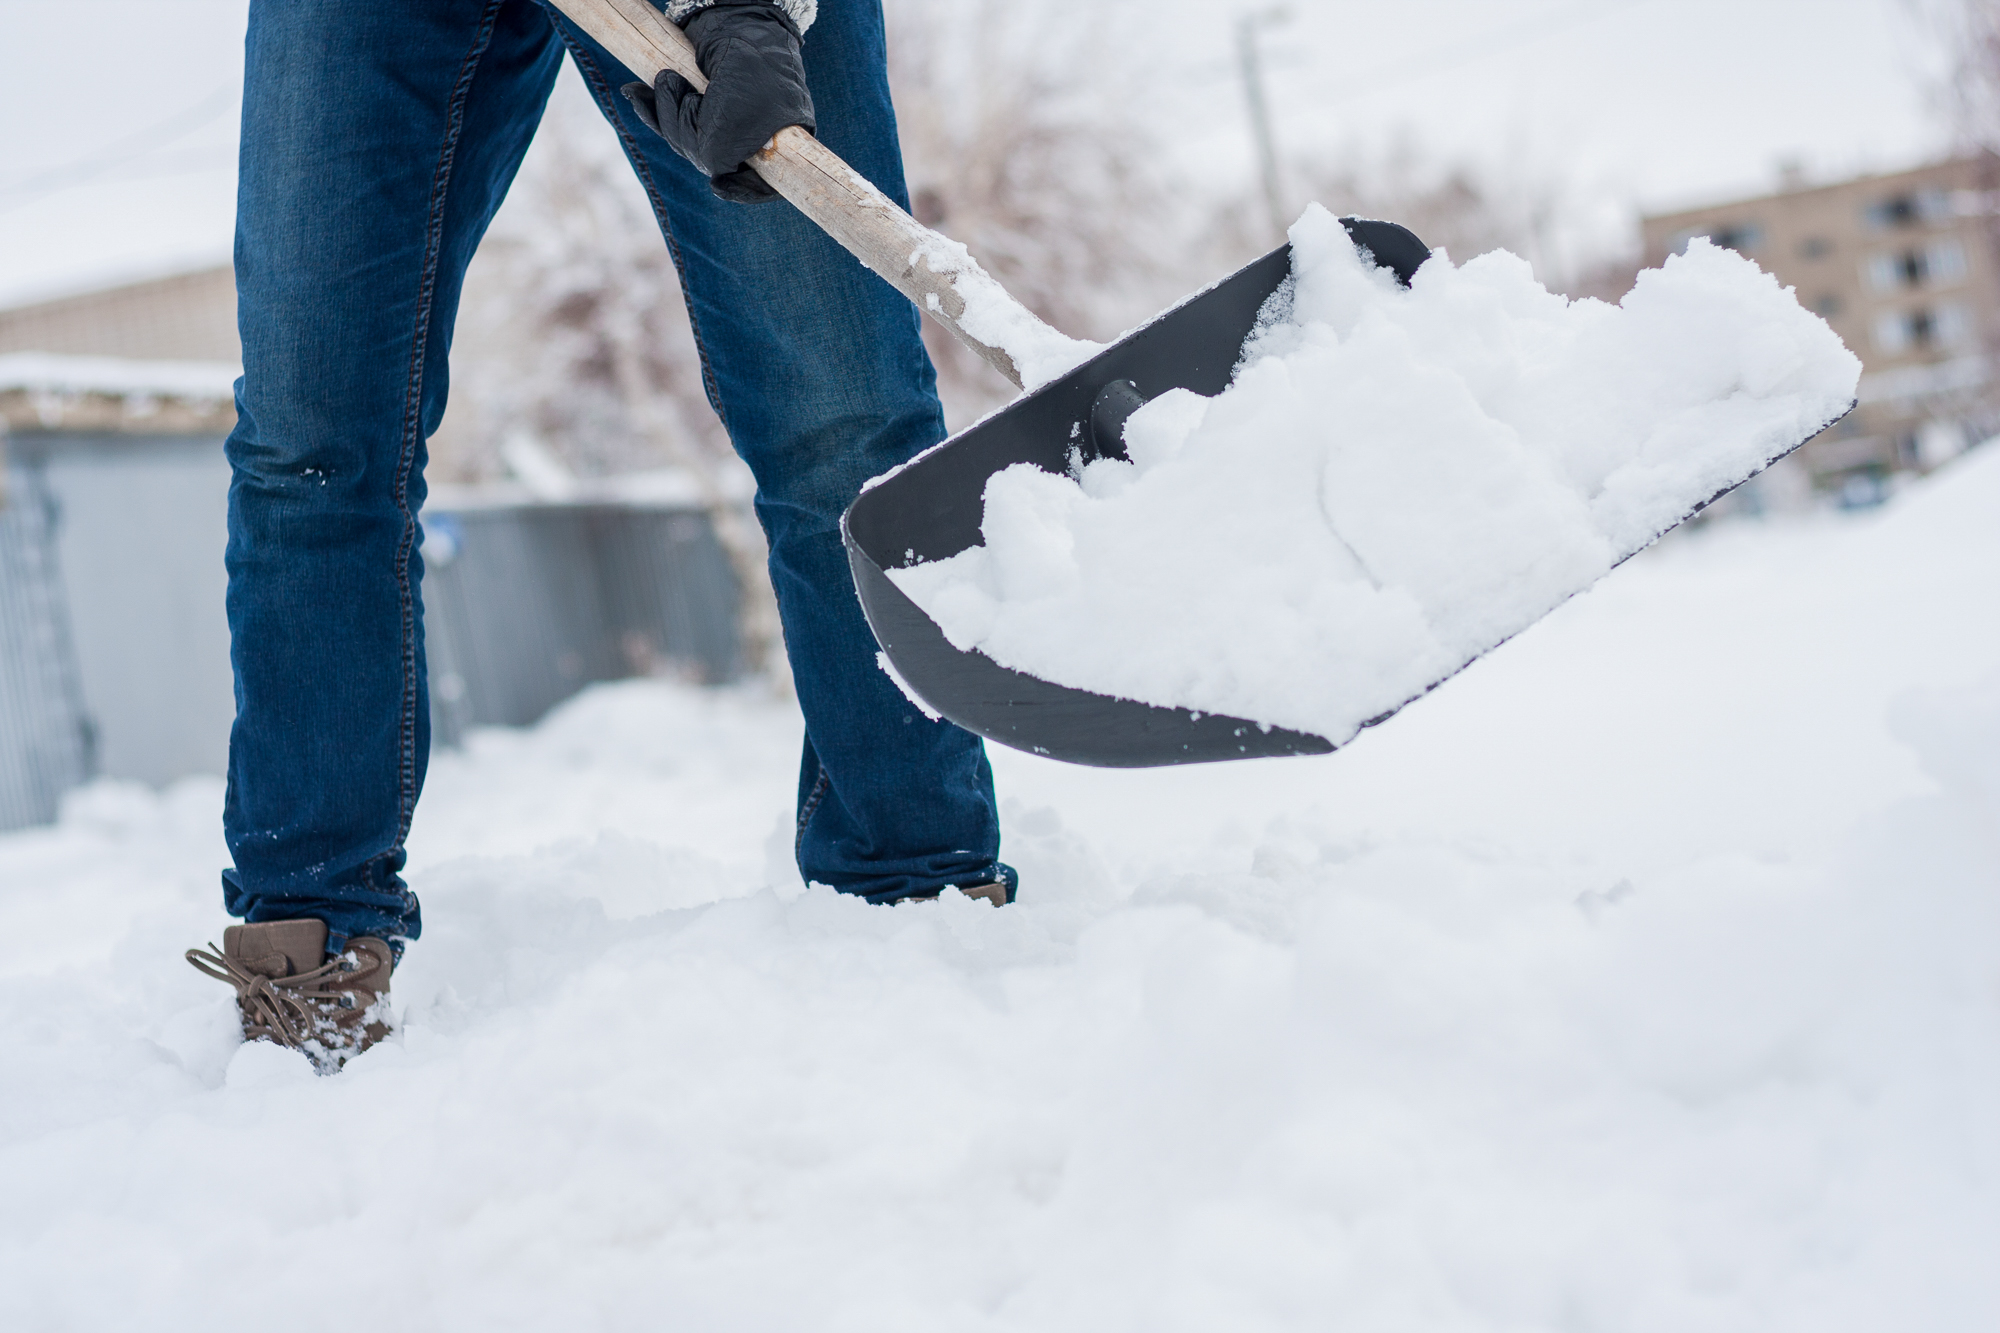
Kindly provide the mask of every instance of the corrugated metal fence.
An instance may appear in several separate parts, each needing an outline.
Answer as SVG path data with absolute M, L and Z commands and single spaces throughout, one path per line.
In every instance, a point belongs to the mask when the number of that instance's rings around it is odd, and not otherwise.
M 0 513 L 0 831 L 53 820 L 62 793 L 93 775 L 93 732 L 84 704 L 57 554 L 57 509 L 42 469 L 18 464 L 7 471 Z
M 737 581 L 705 511 L 620 504 L 535 504 L 425 512 L 425 621 L 435 744 L 456 744 L 466 728 L 479 725 L 526 725 L 588 683 L 637 675 L 670 674 L 703 683 L 729 682 L 745 672 Z
M 221 499 L 228 480 L 213 441 L 146 443 L 17 438 L 0 525 L 0 831 L 52 820 L 62 793 L 98 772 L 156 782 L 220 768 L 228 722 L 229 682 L 220 584 Z M 469 726 L 530 724 L 588 683 L 637 675 L 671 675 L 701 683 L 727 683 L 746 672 L 738 582 L 706 511 L 684 504 L 609 502 L 476 504 L 426 509 L 424 596 L 435 744 L 455 745 Z M 219 691 L 223 707 L 190 714 L 190 701 Z M 185 472 L 174 504 L 155 503 L 168 483 Z M 135 596 L 158 612 L 171 601 L 171 625 L 131 604 Z

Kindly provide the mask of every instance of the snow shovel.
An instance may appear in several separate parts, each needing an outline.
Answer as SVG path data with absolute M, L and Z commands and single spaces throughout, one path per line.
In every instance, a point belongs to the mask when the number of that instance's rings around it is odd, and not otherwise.
M 1324 737 L 1213 713 L 1152 705 L 1049 682 L 952 645 L 940 627 L 889 579 L 883 570 L 946 558 L 981 543 L 985 486 L 994 474 L 1024 461 L 1058 476 L 1102 457 L 1127 457 L 1122 436 L 1126 421 L 1142 404 L 1176 387 L 1209 397 L 1223 392 L 1265 303 L 1292 271 L 1288 244 L 1163 314 L 1054 381 L 1021 398 L 863 492 L 842 518 L 852 574 L 871 628 L 903 683 L 954 723 L 994 741 L 1068 762 L 1104 767 L 1138 767 L 1329 752 L 1336 747 Z M 1413 233 L 1390 222 L 1342 218 L 1353 241 L 1406 285 L 1430 252 Z
M 947 557 L 980 542 L 984 487 L 991 474 L 1024 461 L 1060 475 L 1075 461 L 1124 455 L 1123 424 L 1144 402 L 1176 387 L 1211 396 L 1223 390 L 1260 310 L 1291 269 L 1287 245 L 1180 305 L 862 493 L 842 519 L 853 579 L 870 626 L 903 684 L 956 724 L 1001 744 L 1088 766 L 1135 767 L 1325 752 L 1335 747 L 1323 737 L 1224 716 L 1150 705 L 1048 682 L 951 645 L 939 627 L 888 579 L 883 570 Z M 781 130 L 749 163 L 777 192 L 1019 388 L 1037 356 L 1068 341 L 1017 302 L 956 243 L 920 224 L 803 129 Z M 707 86 L 687 38 L 644 0 L 552 0 L 558 7 L 645 82 L 661 69 L 673 69 L 699 90 Z M 1409 230 L 1385 222 L 1341 219 L 1356 243 L 1406 284 L 1429 254 Z

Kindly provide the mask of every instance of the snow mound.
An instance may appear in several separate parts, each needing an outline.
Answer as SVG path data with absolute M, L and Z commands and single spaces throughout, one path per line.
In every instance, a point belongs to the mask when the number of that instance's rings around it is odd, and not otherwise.
M 1752 475 L 1842 413 L 1852 401 L 1861 366 L 1826 325 L 1747 259 L 1703 241 L 1646 274 L 1618 307 L 1546 292 L 1521 258 L 1495 251 L 1457 268 L 1437 253 L 1404 289 L 1360 254 L 1336 219 L 1314 204 L 1292 229 L 1294 274 L 1269 305 L 1229 388 L 1212 400 L 1178 389 L 1149 402 L 1127 423 L 1129 460 L 1099 460 L 1064 478 L 1022 464 L 994 476 L 985 491 L 984 544 L 942 561 L 889 571 L 890 577 L 938 623 L 953 644 L 1054 682 L 1154 704 L 1221 713 L 1317 733 L 1338 743 L 1536 620 L 1721 492 Z
M 237 1042 L 226 992 L 179 958 L 219 932 L 220 779 L 155 791 L 103 782 L 75 794 L 57 827 L 0 836 L 0 1329 L 186 1330 L 258 1325 L 377 1330 L 863 1330 L 872 1333 L 1389 1329 L 1442 1333 L 1569 1329 L 1643 1333 L 1988 1333 L 2000 1319 L 2000 993 L 1992 949 L 2000 924 L 2000 446 L 1985 447 L 1871 515 L 1717 525 L 1568 604 L 1432 706 L 1329 757 L 1111 774 L 996 751 L 1006 856 L 1024 872 L 1021 902 L 875 908 L 798 884 L 788 870 L 801 720 L 784 701 L 637 681 L 591 690 L 528 732 L 485 732 L 433 762 L 411 849 L 427 927 L 395 978 L 399 1033 L 330 1080 L 281 1052 Z

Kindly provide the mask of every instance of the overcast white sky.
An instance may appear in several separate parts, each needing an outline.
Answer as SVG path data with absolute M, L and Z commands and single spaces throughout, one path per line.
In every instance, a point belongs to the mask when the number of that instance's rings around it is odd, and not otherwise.
M 1943 139 L 1925 98 L 1925 78 L 1938 60 L 1900 0 L 1291 0 L 1292 20 L 1270 32 L 1272 110 L 1286 142 L 1378 144 L 1407 128 L 1438 153 L 1487 160 L 1563 182 L 1597 236 L 1618 231 L 1636 212 L 1765 188 L 1780 158 L 1798 156 L 1820 177 L 1899 166 L 1937 152 Z M 0 303 L 226 259 L 229 250 L 244 0 L 0 0 Z M 1247 134 L 1218 19 L 1254 7 L 1229 0 L 1160 0 L 1151 41 L 1189 96 L 1161 114 L 1188 142 L 1188 159 L 1226 188 L 1248 176 Z

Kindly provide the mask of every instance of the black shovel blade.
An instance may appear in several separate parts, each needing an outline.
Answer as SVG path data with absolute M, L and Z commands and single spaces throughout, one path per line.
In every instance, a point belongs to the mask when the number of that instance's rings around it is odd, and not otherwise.
M 950 721 L 995 742 L 1068 762 L 1101 767 L 1139 767 L 1328 752 L 1335 747 L 1326 738 L 1232 717 L 1161 707 L 1048 682 L 951 645 L 939 627 L 891 582 L 883 571 L 946 558 L 982 542 L 983 494 L 990 476 L 1023 461 L 1061 476 L 1079 450 L 1083 461 L 1123 454 L 1122 422 L 1142 403 L 1177 387 L 1211 397 L 1224 390 L 1263 305 L 1291 272 L 1290 246 L 1275 251 L 1143 326 L 1068 374 L 960 434 L 860 496 L 843 515 L 842 528 L 854 581 L 872 631 L 905 685 Z M 1344 217 L 1341 221 L 1357 244 L 1406 284 L 1430 252 L 1414 234 L 1396 224 Z

